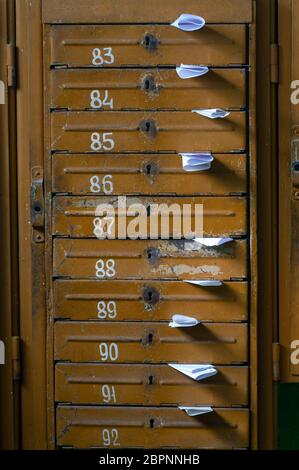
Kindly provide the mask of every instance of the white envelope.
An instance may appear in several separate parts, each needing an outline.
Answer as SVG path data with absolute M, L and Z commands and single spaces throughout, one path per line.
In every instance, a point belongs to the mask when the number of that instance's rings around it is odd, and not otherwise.
M 181 364 L 169 363 L 168 365 L 171 367 L 196 381 L 200 381 L 214 376 L 218 373 L 217 369 L 213 366 L 209 364 Z
M 206 109 L 192 110 L 192 112 L 196 113 L 208 118 L 213 119 L 222 119 L 229 116 L 230 114 L 230 112 L 228 112 L 222 109 L 217 108 L 214 108 L 210 109 Z
M 189 283 L 195 285 L 203 287 L 218 287 L 223 285 L 223 282 L 219 280 L 184 280 L 183 282 Z
M 181 328 L 192 327 L 197 326 L 200 322 L 196 319 L 192 317 L 190 317 L 183 315 L 177 314 L 172 316 L 172 320 L 169 324 L 170 327 L 175 328 Z
M 203 245 L 207 247 L 218 247 L 225 244 L 232 242 L 234 240 L 231 238 L 196 238 L 192 241 L 194 241 Z
M 185 411 L 188 415 L 192 417 L 197 416 L 204 415 L 213 412 L 213 408 L 211 407 L 195 407 L 179 406 L 179 409 Z
M 176 67 L 176 71 L 178 75 L 181 79 L 186 79 L 199 77 L 204 75 L 208 73 L 209 69 L 207 66 L 195 65 L 188 65 L 182 64 L 178 67 Z
M 205 21 L 202 17 L 190 14 L 181 14 L 171 25 L 183 31 L 195 31 L 200 29 L 204 27 L 205 25 Z
M 187 172 L 205 171 L 210 169 L 211 167 L 211 163 L 213 162 L 214 158 L 210 152 L 199 152 L 197 153 L 181 153 L 179 154 L 182 158 L 183 169 Z

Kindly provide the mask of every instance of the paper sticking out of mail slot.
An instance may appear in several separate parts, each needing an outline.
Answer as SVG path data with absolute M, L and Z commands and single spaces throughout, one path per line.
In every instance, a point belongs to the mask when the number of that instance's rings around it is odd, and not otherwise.
M 189 172 L 193 172 L 204 171 L 209 170 L 214 159 L 214 158 L 210 152 L 199 152 L 197 153 L 182 153 L 178 154 L 182 157 L 182 163 L 184 171 Z
M 206 66 L 196 65 L 191 65 L 181 64 L 180 66 L 176 67 L 176 71 L 178 75 L 181 79 L 186 79 L 200 77 L 208 73 L 210 69 Z
M 209 364 L 181 364 L 169 363 L 168 365 L 173 368 L 180 372 L 196 381 L 200 381 L 214 376 L 218 373 L 216 368 L 213 366 Z
M 179 16 L 171 25 L 183 31 L 194 31 L 202 29 L 205 25 L 205 19 L 199 16 L 184 13 Z
M 234 240 L 231 238 L 211 238 L 205 237 L 207 238 L 196 238 L 192 240 L 197 243 L 198 243 L 207 247 L 218 247 L 231 242 Z
M 183 282 L 203 287 L 218 287 L 223 285 L 223 282 L 219 280 L 184 280 Z
M 179 406 L 179 409 L 186 412 L 188 416 L 193 417 L 207 414 L 213 412 L 213 408 L 211 407 L 195 407 Z
M 184 315 L 178 314 L 176 314 L 172 316 L 172 320 L 169 324 L 170 327 L 175 328 L 185 328 L 197 326 L 197 325 L 201 323 L 196 319 L 192 317 L 189 317 Z
M 196 113 L 208 118 L 213 119 L 222 119 L 229 116 L 230 114 L 231 113 L 222 109 L 216 108 L 212 108 L 210 109 L 204 109 L 192 110 L 192 112 Z

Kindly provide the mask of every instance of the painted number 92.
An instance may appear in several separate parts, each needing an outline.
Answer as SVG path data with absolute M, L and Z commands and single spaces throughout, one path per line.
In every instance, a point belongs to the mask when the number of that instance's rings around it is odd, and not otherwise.
M 118 441 L 119 436 L 118 434 L 118 430 L 114 428 L 112 429 L 103 429 L 102 433 L 102 437 L 103 445 L 106 447 L 112 446 L 115 447 L 120 446 L 120 443 Z

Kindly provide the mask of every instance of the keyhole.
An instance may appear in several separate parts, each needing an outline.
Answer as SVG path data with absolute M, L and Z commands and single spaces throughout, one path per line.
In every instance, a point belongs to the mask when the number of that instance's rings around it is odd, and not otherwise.
M 148 335 L 148 344 L 151 344 L 153 341 L 153 335 L 154 334 L 150 333 Z
M 151 208 L 149 205 L 146 210 L 147 210 L 147 216 L 150 217 L 151 213 Z
M 146 174 L 149 175 L 151 174 L 151 170 L 152 168 L 151 164 L 147 164 L 146 167 Z
M 153 35 L 149 33 L 148 33 L 144 35 L 143 43 L 144 47 L 150 51 L 152 51 L 156 50 L 158 45 L 158 41 L 156 37 Z
M 148 380 L 148 384 L 151 385 L 153 385 L 154 379 L 154 377 L 153 376 L 149 376 Z
M 150 421 L 150 428 L 154 428 L 155 422 L 155 420 L 154 419 L 150 419 L 149 423 Z
M 150 80 L 148 79 L 146 79 L 144 83 L 144 86 L 146 90 L 149 90 L 150 88 Z
M 41 206 L 39 204 L 35 204 L 34 206 L 34 210 L 36 213 L 40 213 L 42 210 Z
M 151 304 L 153 305 L 159 302 L 160 298 L 160 296 L 159 292 L 155 289 L 151 287 L 146 287 L 144 290 L 143 294 L 143 298 L 144 300 L 147 304 Z

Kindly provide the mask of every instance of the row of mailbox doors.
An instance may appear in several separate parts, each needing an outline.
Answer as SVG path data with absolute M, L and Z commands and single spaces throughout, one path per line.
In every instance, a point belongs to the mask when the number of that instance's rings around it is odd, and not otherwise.
M 54 320 L 54 346 L 57 447 L 150 447 L 245 448 L 249 446 L 248 304 L 248 101 L 248 25 L 207 25 L 202 30 L 187 33 L 169 26 L 131 25 L 71 26 L 53 25 L 46 30 L 45 48 L 47 60 L 47 101 L 51 131 L 46 147 L 51 159 L 52 183 L 52 204 L 51 235 L 53 239 L 53 307 L 50 314 Z M 99 240 L 95 238 L 96 209 L 101 202 L 117 206 L 117 195 L 130 195 L 126 203 L 139 202 L 147 207 L 154 203 L 190 204 L 193 220 L 197 205 L 203 205 L 204 237 L 231 237 L 231 242 L 221 246 L 207 247 L 191 240 L 146 240 L 151 213 L 141 235 L 144 240 Z M 197 151 L 210 151 L 215 159 L 209 171 L 187 173 L 183 169 L 181 152 Z M 218 374 L 198 382 L 170 367 L 167 363 L 214 364 Z M 181 63 L 207 64 L 209 71 L 205 76 L 184 80 L 179 78 L 173 66 Z M 175 312 L 197 318 L 202 323 L 192 328 L 169 328 L 168 323 Z M 222 107 L 230 113 L 225 119 L 211 120 L 191 110 Z M 191 417 L 177 406 L 214 407 L 212 412 Z M 117 227 L 120 214 L 116 211 L 112 226 Z M 197 282 L 213 279 L 213 285 Z M 158 224 L 158 239 L 163 228 Z

